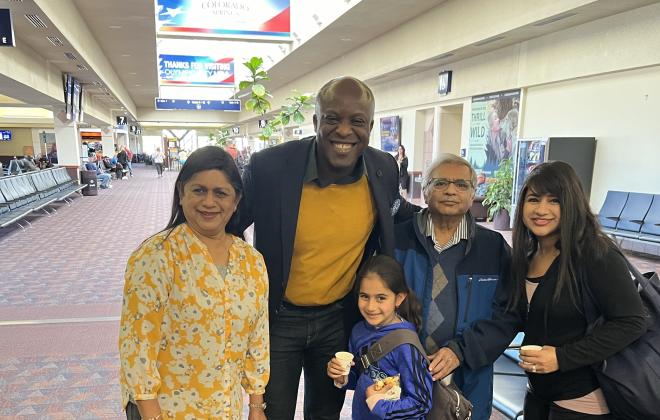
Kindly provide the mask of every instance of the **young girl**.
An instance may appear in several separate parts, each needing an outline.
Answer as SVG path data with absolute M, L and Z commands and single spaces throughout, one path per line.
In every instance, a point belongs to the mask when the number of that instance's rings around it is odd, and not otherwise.
M 360 373 L 354 363 L 349 375 L 345 375 L 343 365 L 334 357 L 328 364 L 327 375 L 334 380 L 336 386 L 355 389 L 352 407 L 352 418 L 361 420 L 393 418 L 424 419 L 431 407 L 431 399 L 433 382 L 429 371 L 427 357 L 410 344 L 403 344 Z M 359 322 L 353 329 L 349 344 L 349 351 L 354 354 L 356 361 L 374 343 L 389 332 L 400 329 L 408 329 L 416 332 L 420 329 L 419 303 L 406 284 L 403 270 L 396 260 L 387 256 L 381 255 L 370 258 L 358 274 L 355 288 L 358 292 L 358 307 L 365 320 Z M 399 375 L 400 397 L 395 400 L 386 399 L 386 395 L 393 385 L 387 385 L 379 390 L 376 382 Z
M 613 242 L 602 233 L 587 200 L 575 171 L 566 163 L 557 161 L 540 164 L 532 170 L 522 187 L 514 225 L 512 271 L 516 286 L 512 302 L 517 308 L 522 301 L 525 337 L 523 344 L 543 346 L 540 350 L 521 350 L 521 367 L 528 373 L 529 385 L 524 410 L 526 420 L 610 419 L 609 410 L 591 366 L 607 358 L 638 338 L 645 330 L 642 302 L 632 281 L 625 261 Z M 587 327 L 581 295 L 590 289 L 605 320 L 588 335 L 584 335 Z

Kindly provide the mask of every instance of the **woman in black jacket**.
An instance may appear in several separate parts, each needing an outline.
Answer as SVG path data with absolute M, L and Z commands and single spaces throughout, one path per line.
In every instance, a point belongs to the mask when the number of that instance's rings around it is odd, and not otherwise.
M 519 197 L 514 224 L 512 271 L 515 287 L 511 305 L 522 309 L 525 335 L 523 345 L 538 345 L 543 349 L 521 349 L 521 367 L 527 372 L 529 380 L 528 392 L 525 402 L 525 419 L 611 419 L 607 405 L 591 366 L 619 351 L 642 335 L 646 327 L 641 300 L 632 281 L 625 261 L 612 240 L 602 233 L 575 172 L 567 163 L 557 161 L 540 164 L 528 175 Z M 582 292 L 590 290 L 604 319 L 603 323 L 587 334 L 587 322 L 583 309 Z
M 405 147 L 403 145 L 399 145 L 397 155 L 397 162 L 399 169 L 399 186 L 400 192 L 402 196 L 407 198 L 409 187 L 409 176 L 407 168 L 408 168 L 408 159 L 406 155 Z

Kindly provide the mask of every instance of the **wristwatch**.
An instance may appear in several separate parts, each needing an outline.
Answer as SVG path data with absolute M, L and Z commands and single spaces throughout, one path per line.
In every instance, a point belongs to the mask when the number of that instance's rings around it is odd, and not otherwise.
M 262 402 L 264 403 L 249 403 L 248 406 L 251 409 L 256 409 L 265 410 L 267 406 L 266 402 Z

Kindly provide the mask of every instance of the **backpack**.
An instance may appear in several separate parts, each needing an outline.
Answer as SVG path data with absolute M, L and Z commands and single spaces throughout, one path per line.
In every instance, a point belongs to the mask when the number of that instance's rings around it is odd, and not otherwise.
M 646 333 L 625 348 L 593 367 L 595 373 L 611 412 L 617 419 L 628 420 L 660 420 L 660 280 L 657 273 L 653 272 L 642 274 L 624 257 L 647 313 L 648 320 Z M 588 333 L 602 321 L 593 294 L 586 286 L 583 300 L 588 327 Z
M 443 381 L 435 381 L 433 385 L 432 398 L 432 407 L 426 418 L 428 420 L 470 420 L 472 415 L 472 404 L 462 394 L 456 385 L 452 382 L 444 385 Z M 423 355 L 427 355 L 416 333 L 410 330 L 400 329 L 391 332 L 381 338 L 369 347 L 366 353 L 360 356 L 360 360 L 362 364 L 361 368 L 365 370 L 372 364 L 378 361 L 399 346 L 405 344 L 413 345 Z

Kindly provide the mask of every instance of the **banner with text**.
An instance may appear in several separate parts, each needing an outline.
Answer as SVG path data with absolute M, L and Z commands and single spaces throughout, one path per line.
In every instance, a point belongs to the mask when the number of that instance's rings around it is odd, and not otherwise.
M 159 54 L 159 84 L 164 85 L 191 86 L 224 87 L 229 86 L 234 86 L 234 58 L 226 58 L 216 59 L 212 57 L 200 56 L 174 55 Z
M 520 89 L 477 96 L 472 98 L 468 160 L 478 174 L 482 173 L 489 178 L 497 168 L 501 160 L 512 156 L 512 148 L 516 141 L 518 125 L 520 96 Z
M 158 32 L 162 34 L 172 34 L 217 37 L 225 37 L 271 39 L 286 39 L 290 37 L 290 0 L 243 0 L 221 1 L 199 0 L 157 0 L 157 22 Z

